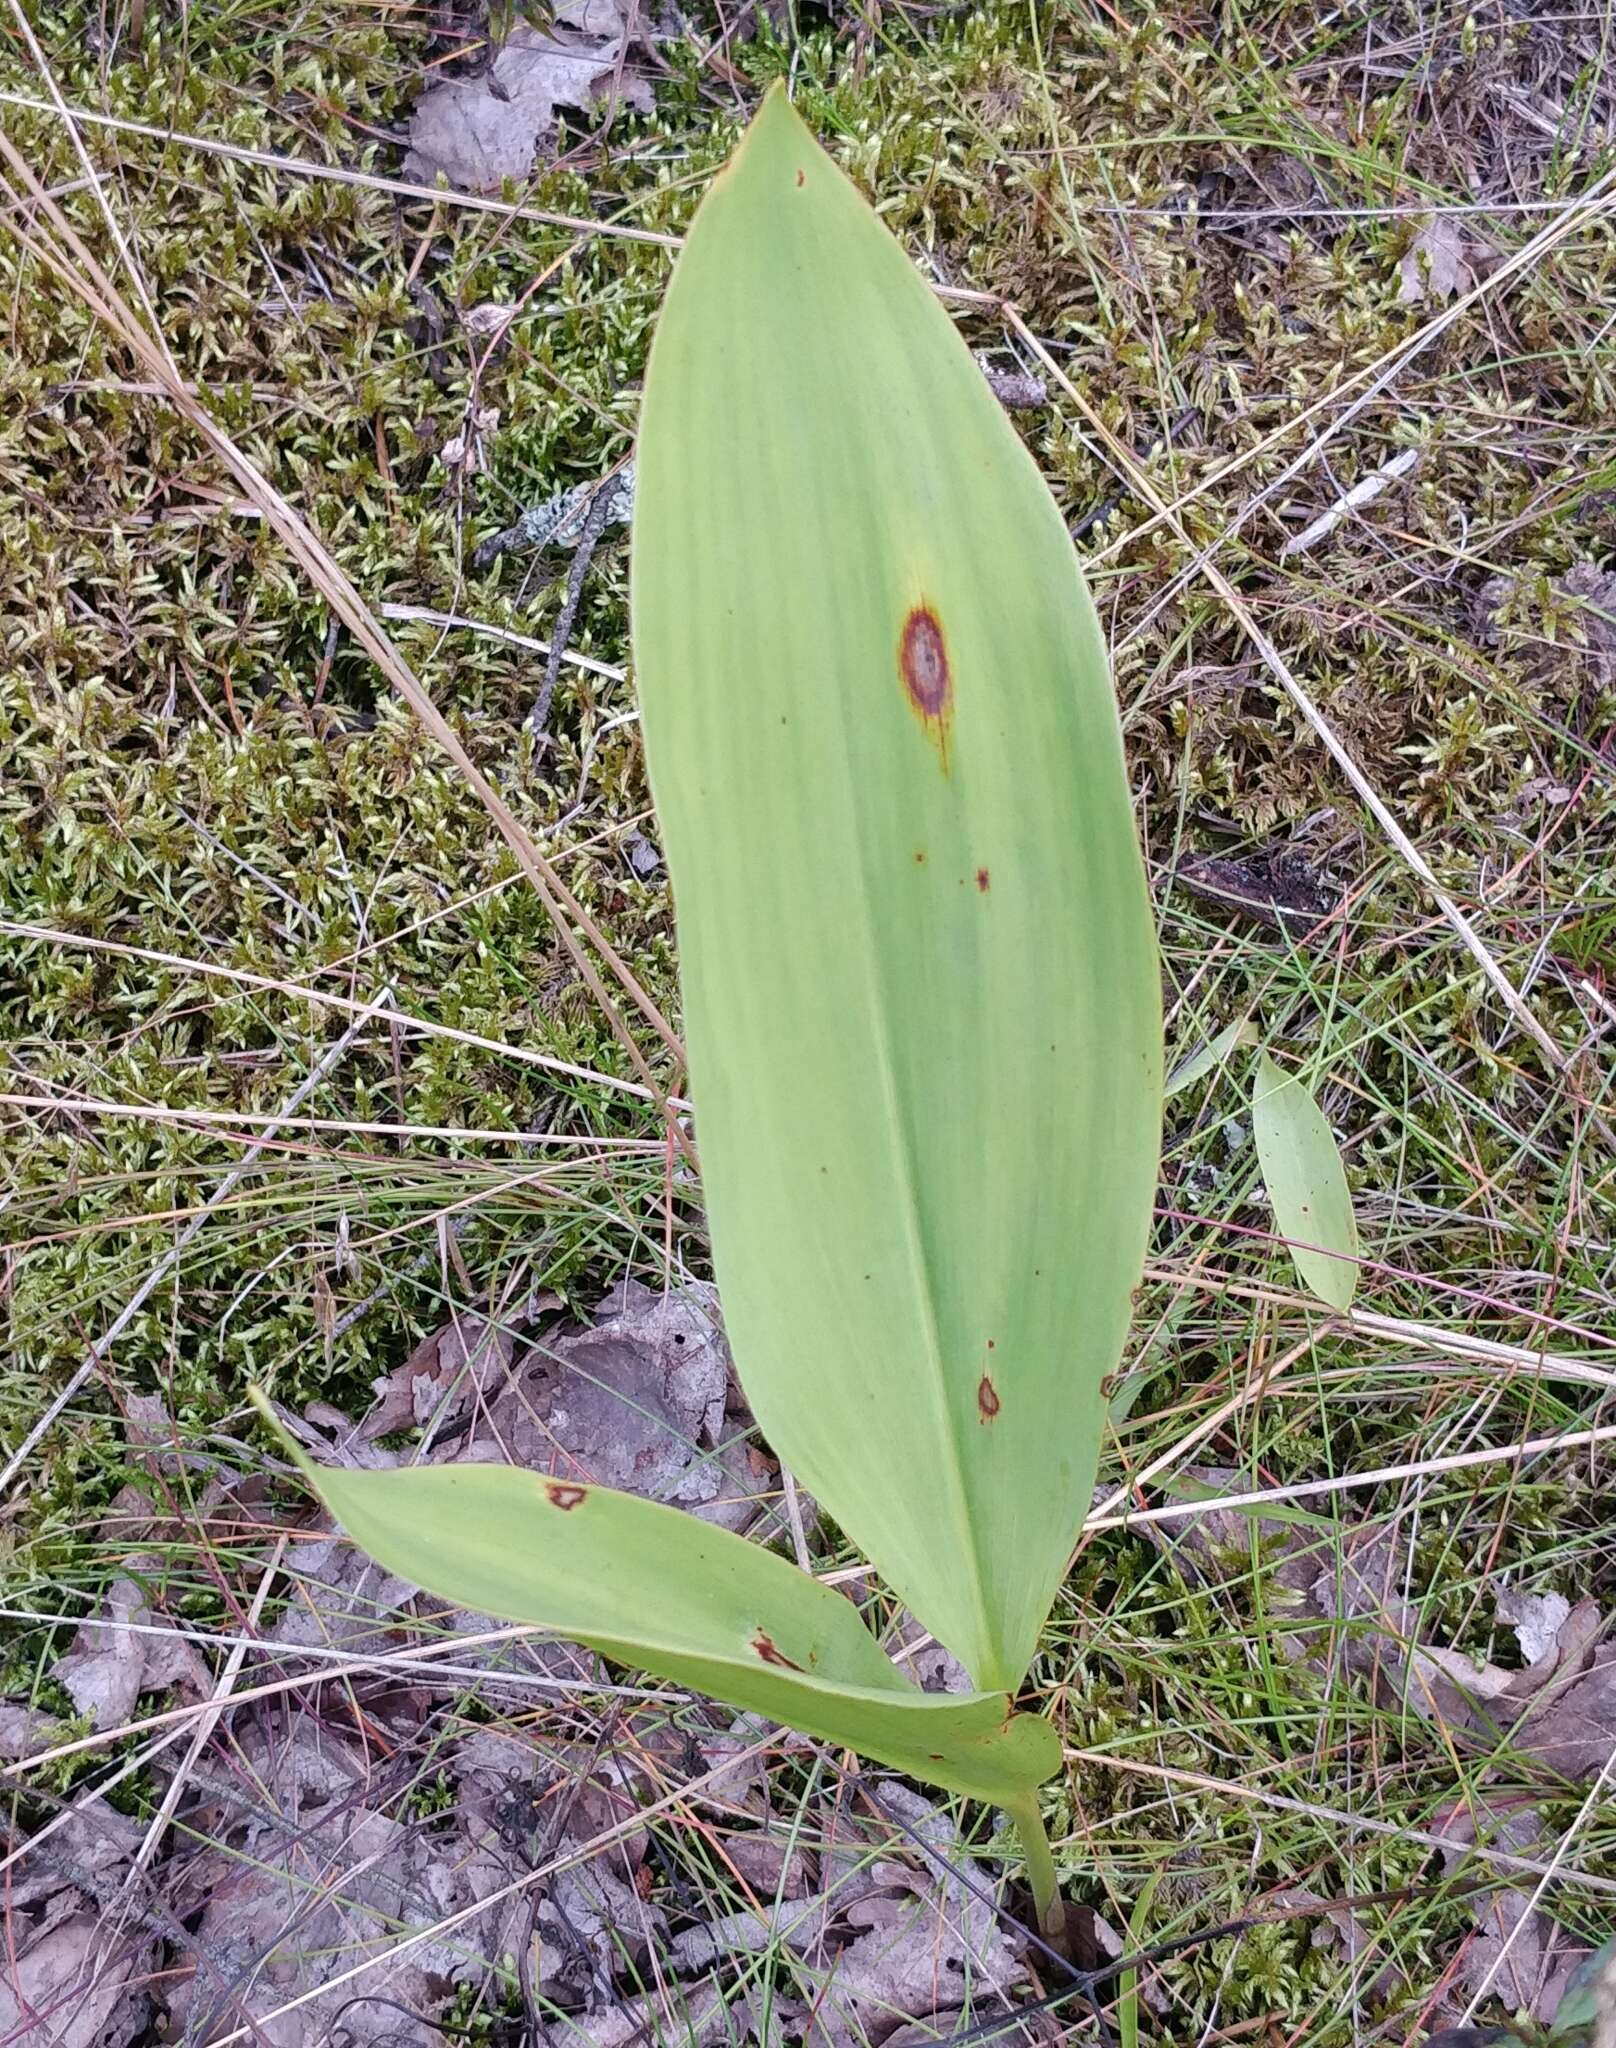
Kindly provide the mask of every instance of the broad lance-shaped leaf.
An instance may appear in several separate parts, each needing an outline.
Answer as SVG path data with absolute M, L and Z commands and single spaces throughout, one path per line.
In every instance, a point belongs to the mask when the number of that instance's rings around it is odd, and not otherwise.
M 679 259 L 652 350 L 642 411 L 632 572 L 635 660 L 651 778 L 674 887 L 697 1144 L 727 1328 L 750 1401 L 768 1438 L 923 1621 L 987 1687 L 1018 1683 L 1066 1565 L 1096 1469 L 1105 1377 L 1117 1364 L 1141 1267 L 1160 1148 L 1160 1031 L 1157 957 L 1104 648 L 1065 527 L 1044 483 L 948 319 L 911 263 L 775 88 L 703 204 Z
M 1252 1100 L 1254 1136 L 1265 1185 L 1280 1233 L 1288 1240 L 1292 1258 L 1305 1285 L 1328 1304 L 1342 1310 L 1350 1307 L 1356 1288 L 1357 1235 L 1346 1174 L 1329 1125 L 1309 1091 L 1295 1078 L 1286 1074 L 1263 1051 L 1256 1065 Z
M 613 1659 L 864 1754 L 916 1777 L 997 1804 L 1015 1804 L 1059 1767 L 1059 1741 L 1047 1721 L 1014 1711 L 1001 1691 L 959 1696 L 925 1694 L 895 1669 L 848 1599 L 769 1551 L 682 1512 L 630 1494 L 500 1466 L 466 1464 L 365 1471 L 317 1467 L 288 1441 L 289 1453 L 349 1536 L 388 1570 L 470 1610 L 553 1629 Z

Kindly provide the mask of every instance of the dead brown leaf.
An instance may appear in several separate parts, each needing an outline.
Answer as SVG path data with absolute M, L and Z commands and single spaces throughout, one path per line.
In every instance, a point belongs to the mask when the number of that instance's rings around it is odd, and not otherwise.
M 378 1400 L 363 1422 L 363 1434 L 369 1439 L 430 1423 L 439 1431 L 453 1424 L 476 1398 L 487 1398 L 503 1381 L 515 1349 L 512 1333 L 472 1314 L 463 1314 L 424 1338 L 395 1372 L 373 1384 Z
M 553 137 L 558 107 L 586 108 L 608 93 L 644 113 L 654 106 L 649 82 L 633 69 L 621 68 L 627 41 L 624 20 L 615 0 L 560 0 L 551 30 L 517 26 L 484 74 L 434 84 L 419 97 L 411 118 L 405 176 L 429 184 L 441 174 L 453 185 L 472 191 L 496 190 L 505 180 L 521 181 L 530 173 L 539 149 Z
M 367 1465 L 398 1462 L 376 1440 L 431 1418 L 427 1454 L 435 1459 L 489 1460 L 631 1490 L 767 1542 L 786 1532 L 776 1466 L 745 1440 L 752 1423 L 737 1384 L 719 1317 L 716 1288 L 701 1282 L 664 1292 L 629 1279 L 603 1297 L 593 1326 L 545 1331 L 522 1351 L 478 1317 L 463 1315 L 421 1343 L 402 1367 L 374 1385 L 378 1401 L 357 1428 L 341 1416 L 311 1407 L 306 1415 L 323 1420 L 334 1442 L 298 1432 L 320 1455 Z M 548 1295 L 530 1306 L 534 1314 L 556 1301 Z
M 664 1294 L 629 1280 L 604 1300 L 594 1328 L 553 1338 L 542 1347 L 546 1378 L 532 1389 L 531 1421 L 514 1407 L 510 1415 L 511 1440 L 520 1462 L 555 1469 L 570 1461 L 578 1476 L 695 1509 L 717 1500 L 723 1484 L 717 1463 L 699 1453 L 722 1443 L 731 1377 L 728 1349 L 718 1319 L 715 1289 L 699 1285 Z
M 1399 264 L 1399 300 L 1406 304 L 1420 304 L 1429 301 L 1441 304 L 1470 290 L 1475 281 L 1474 259 L 1477 253 L 1456 216 L 1439 213 L 1424 220 Z
M 59 1918 L 49 1918 L 33 1933 L 12 1925 L 6 1950 L 0 1952 L 0 2040 L 48 2043 L 51 2048 L 125 2048 L 147 2032 L 151 2003 L 144 1986 L 149 1973 L 151 1940 L 108 1938 L 94 1912 L 70 1912 Z
M 407 1948 L 400 1941 L 488 1898 L 531 1867 L 514 1835 L 479 1838 L 467 1829 L 465 1805 L 420 1822 L 386 1810 L 409 1780 L 378 1778 L 373 1758 L 308 1714 L 287 1722 L 250 1722 L 238 1737 L 240 1800 L 216 1787 L 208 1815 L 215 1837 L 183 1870 L 176 1910 L 182 1918 L 201 1910 L 194 1943 L 214 1961 L 211 1971 L 173 1982 L 167 1998 L 171 2038 L 191 2028 L 199 2040 L 247 2023 L 261 2048 L 294 2048 L 326 2038 L 398 2048 L 440 2048 L 441 2034 L 429 2022 L 450 2003 L 460 1982 L 479 1983 L 521 1939 L 521 1902 L 499 1906 Z M 269 2016 L 285 2001 L 330 1983 L 331 1991 L 275 2019 Z M 354 1983 L 340 1982 L 356 1960 L 386 1956 Z M 536 1752 L 522 1745 L 519 1760 L 531 1768 Z
M 964 2008 L 993 2010 L 1026 1978 L 1023 1937 L 995 1908 L 1001 1889 L 982 1862 L 973 1862 L 971 1886 L 953 1874 L 967 1856 L 947 1814 L 904 1786 L 888 1781 L 864 1788 L 879 1817 L 857 1807 L 827 1809 L 818 1891 L 759 1897 L 759 1904 L 682 1933 L 670 1944 L 670 1958 L 681 1971 L 701 1971 L 778 1944 L 796 1959 L 800 1992 L 813 2013 L 808 2042 L 850 2048 L 856 2043 L 884 2042 L 911 2021 L 926 2021 L 945 2035 L 956 2030 Z
M 320 1646 L 352 1655 L 396 1652 L 402 1645 L 401 1613 L 415 1593 L 412 1584 L 386 1573 L 345 1539 L 335 1537 L 297 1546 L 288 1561 L 294 1589 L 286 1611 L 269 1632 L 269 1641 L 287 1646 Z
M 79 1714 L 88 1715 L 97 1730 L 113 1729 L 130 1718 L 140 1695 L 177 1688 L 184 1698 L 201 1699 L 212 1689 L 211 1673 L 198 1653 L 147 1605 L 144 1593 L 132 1578 L 120 1577 L 113 1582 L 103 1603 L 101 1618 L 80 1625 L 71 1652 L 59 1659 L 51 1675 L 67 1689 Z
M 1502 1887 L 1483 1896 L 1473 1908 L 1478 1930 L 1461 1951 L 1455 1988 L 1467 1999 L 1483 1992 L 1501 2000 L 1510 2013 L 1528 2012 L 1545 2024 L 1554 2017 L 1572 1975 L 1592 1951 L 1572 1939 L 1545 1912 L 1533 1909 L 1527 1891 Z M 1478 1824 L 1490 1844 L 1520 1855 L 1533 1855 L 1543 1836 L 1542 1822 L 1528 1806 L 1515 1802 L 1510 1809 L 1456 1810 L 1439 1823 L 1439 1831 L 1455 1840 L 1455 1849 L 1443 1852 L 1444 1865 L 1451 1871 L 1463 1864 L 1466 1849 L 1477 1840 Z

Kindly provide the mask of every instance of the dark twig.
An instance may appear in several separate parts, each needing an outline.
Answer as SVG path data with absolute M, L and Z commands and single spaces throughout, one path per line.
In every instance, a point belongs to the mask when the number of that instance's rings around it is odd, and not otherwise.
M 581 602 L 583 586 L 591 561 L 607 526 L 620 517 L 618 494 L 609 481 L 592 498 L 574 550 L 568 573 L 564 602 L 551 636 L 543 683 L 527 724 L 541 742 L 547 735 L 550 710 L 561 666 Z

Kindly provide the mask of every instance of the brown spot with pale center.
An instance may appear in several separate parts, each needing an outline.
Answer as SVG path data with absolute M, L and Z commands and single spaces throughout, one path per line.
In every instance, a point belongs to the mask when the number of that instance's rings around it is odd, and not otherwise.
M 921 605 L 912 608 L 905 621 L 899 649 L 899 668 L 909 697 L 924 718 L 939 721 L 945 714 L 951 698 L 952 682 L 946 643 L 941 624 L 929 606 Z
M 977 1389 L 977 1403 L 980 1422 L 989 1423 L 1000 1413 L 1001 1401 L 990 1375 L 983 1373 Z
M 758 1656 L 767 1663 L 801 1673 L 803 1668 L 781 1652 L 767 1633 L 760 1629 L 752 1641 L 751 1646 Z
M 587 1496 L 587 1488 L 581 1485 L 551 1480 L 545 1482 L 545 1492 L 551 1504 L 565 1511 L 570 1511 L 584 1501 Z

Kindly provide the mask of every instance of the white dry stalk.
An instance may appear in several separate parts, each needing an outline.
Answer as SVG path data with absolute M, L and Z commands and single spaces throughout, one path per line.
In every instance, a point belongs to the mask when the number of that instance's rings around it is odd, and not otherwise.
M 365 1672 L 399 1671 L 438 1682 L 470 1681 L 507 1686 L 556 1698 L 621 1696 L 640 1702 L 662 1696 L 644 1688 L 516 1671 L 501 1671 L 481 1663 L 421 1662 L 433 1646 L 452 1652 L 478 1644 L 497 1651 L 535 1640 L 554 1640 L 553 1632 L 531 1626 L 511 1625 L 475 1636 L 437 1636 L 412 1652 L 365 1652 L 362 1661 Z M 286 1642 L 228 1632 L 186 1628 L 179 1624 L 130 1622 L 119 1625 L 122 1633 L 171 1641 L 178 1639 L 206 1649 L 260 1649 L 278 1664 L 299 1659 L 342 1664 L 346 1674 L 355 1654 L 333 1643 Z M 63 1616 L 20 1607 L 0 1607 L 0 1618 L 47 1628 L 61 1627 Z M 289 1684 L 317 1682 L 326 1674 L 316 1670 L 285 1681 Z M 184 1710 L 191 1719 L 206 1716 L 208 1702 Z M 37 1766 L 43 1755 L 27 1760 Z M 8 1866 L 0 1860 L 0 1874 Z
M 63 1410 L 70 1404 L 157 1288 L 173 1273 L 186 1249 L 202 1229 L 211 1213 L 222 1203 L 269 1150 L 280 1123 L 289 1120 L 347 1054 L 365 1026 L 392 1006 L 392 990 L 384 988 L 364 1009 L 341 1038 L 331 1045 L 288 1099 L 279 1121 L 271 1118 L 262 1138 L 250 1146 L 233 1169 L 226 1173 L 165 1254 L 154 1265 L 80 1365 L 43 1413 L 0 1473 L 0 1494 L 10 1485 Z
M 1188 1432 L 1115 1489 L 1092 1513 L 1101 1517 L 1115 1514 L 1133 1491 L 1178 1464 L 1197 1446 L 1235 1415 L 1264 1397 L 1298 1360 L 1310 1354 L 1316 1341 L 1310 1331 L 1272 1366 L 1251 1377 L 1248 1382 L 1199 1421 Z
M 429 1661 L 440 1645 L 433 1642 L 383 1658 L 372 1656 L 343 1656 L 328 1669 L 294 1674 L 237 1691 L 231 1697 L 235 1707 L 281 1696 L 334 1680 L 370 1673 L 379 1668 L 407 1669 L 429 1682 L 438 1668 Z M 61 1759 L 99 1749 L 130 1736 L 160 1729 L 183 1729 L 210 1711 L 210 1700 L 165 1710 L 55 1745 L 0 1767 L 0 1783 L 18 1779 Z M 523 1682 L 551 1693 L 562 1691 L 649 1703 L 683 1704 L 690 1695 L 664 1687 L 639 1687 L 590 1681 L 540 1680 L 534 1677 Z M 554 1633 L 546 1630 L 502 1628 L 455 1639 L 456 1652 L 491 1644 L 507 1644 L 523 1634 L 540 1638 Z M 318 1655 L 311 1646 L 275 1646 L 279 1655 Z M 500 1675 L 478 1671 L 480 1681 Z M 451 1682 L 459 1685 L 463 1673 Z
M 548 642 L 490 623 L 431 608 L 384 601 L 377 608 L 379 616 L 392 621 L 433 625 L 443 629 L 467 631 L 548 658 L 551 650 Z M 568 649 L 561 656 L 562 662 L 607 679 L 620 682 L 626 679 L 627 670 Z
M 494 1128 L 428 1125 L 354 1119 L 305 1117 L 286 1114 L 178 1109 L 159 1104 L 125 1103 L 90 1097 L 0 1092 L 0 1106 L 62 1112 L 203 1129 L 221 1128 L 226 1132 L 262 1125 L 268 1134 L 292 1129 L 315 1133 L 412 1138 L 464 1139 L 526 1148 L 548 1144 L 590 1144 L 601 1152 L 628 1149 L 661 1153 L 665 1143 L 652 1139 L 576 1138 L 568 1135 Z
M 1412 473 L 1420 461 L 1420 449 L 1410 448 L 1402 451 L 1349 489 L 1302 531 L 1288 539 L 1279 551 L 1281 560 L 1309 551 L 1333 533 L 1350 515 L 1376 500 L 1391 484 Z
M 1544 1348 L 1517 1346 L 1357 1308 L 1344 1312 L 1324 1310 L 1317 1301 L 1296 1291 L 1232 1278 L 1215 1270 L 1195 1269 L 1152 1263 L 1145 1267 L 1145 1279 L 1182 1290 L 1186 1288 L 1300 1310 L 1331 1323 L 1345 1324 L 1379 1341 L 1413 1345 L 1438 1354 L 1519 1369 L 1537 1376 L 1564 1378 L 1604 1389 L 1616 1388 L 1616 1368 L 1601 1366 L 1591 1355 L 1554 1353 Z M 1605 1355 L 1616 1360 L 1616 1346 L 1607 1345 Z
M 182 969 L 187 973 L 290 996 L 346 1014 L 360 1015 L 367 1010 L 365 1002 L 304 984 L 167 952 L 0 918 L 0 935 L 38 939 L 72 949 L 94 951 Z M 498 1040 L 418 1017 L 393 1007 L 388 1011 L 388 1026 L 507 1057 L 514 1061 L 649 1101 L 655 1099 L 649 1087 Z M 666 1098 L 675 1109 L 686 1110 L 691 1106 L 681 1097 Z
M 0 104 L 56 117 L 72 129 L 77 123 L 138 136 L 205 155 L 325 182 L 347 185 L 398 198 L 492 214 L 572 231 L 582 236 L 611 238 L 677 249 L 681 238 L 670 234 L 545 210 L 482 195 L 333 166 L 187 133 L 60 102 L 47 101 L 12 91 L 0 91 Z
M 1510 1444 L 1457 1453 L 1330 1478 L 1163 1506 L 1158 1508 L 1110 1514 L 1091 1514 L 1082 1525 L 1085 1535 L 1104 1528 L 1123 1527 L 1185 1519 L 1206 1511 L 1284 1506 L 1305 1498 L 1318 1498 L 1358 1489 L 1519 1460 L 1554 1452 L 1571 1450 L 1616 1440 L 1616 1423 L 1584 1430 L 1545 1435 Z
M 55 117 L 68 125 L 83 124 L 157 140 L 172 148 L 179 148 L 315 181 L 342 184 L 373 191 L 391 198 L 490 213 L 508 220 L 525 220 L 572 231 L 581 238 L 617 239 L 679 251 L 683 237 L 611 221 L 564 214 L 455 189 L 421 184 L 230 143 L 59 102 L 55 103 L 0 89 L 0 104 Z M 932 282 L 934 295 L 950 302 L 996 312 L 1002 303 L 994 293 Z

